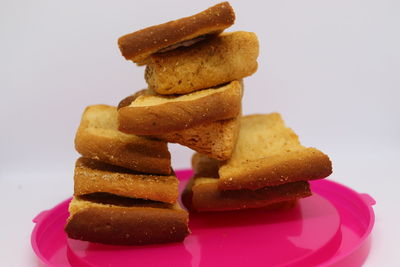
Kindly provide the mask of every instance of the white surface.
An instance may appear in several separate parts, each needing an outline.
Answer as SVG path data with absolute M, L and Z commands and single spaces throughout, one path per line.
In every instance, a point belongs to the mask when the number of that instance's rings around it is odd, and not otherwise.
M 400 178 L 397 168 L 400 162 L 400 126 L 399 122 L 400 76 L 399 0 L 365 1 L 348 0 L 330 1 L 307 0 L 303 1 L 231 1 L 237 15 L 236 25 L 231 29 L 253 31 L 259 35 L 261 52 L 258 72 L 246 80 L 246 90 L 243 104 L 245 113 L 280 111 L 289 125 L 296 130 L 305 145 L 316 146 L 331 156 L 334 166 L 334 173 L 331 178 L 362 192 L 367 192 L 376 199 L 376 225 L 373 231 L 372 250 L 365 266 L 399 266 L 400 261 L 396 255 L 400 233 L 397 225 L 400 218 L 398 211 Z M 31 220 L 38 213 L 53 206 L 71 195 L 73 167 L 77 155 L 73 148 L 74 135 L 84 106 L 98 103 L 117 104 L 120 99 L 144 87 L 143 70 L 121 57 L 116 44 L 117 38 L 126 33 L 148 26 L 195 13 L 217 1 L 44 1 L 9 1 L 0 1 L 0 91 L 2 102 L 0 109 L 1 122 L 0 187 L 2 191 L 0 210 L 3 216 L 0 222 L 0 266 L 31 266 L 36 264 L 30 245 Z M 189 166 L 190 151 L 173 145 L 174 166 L 180 168 Z

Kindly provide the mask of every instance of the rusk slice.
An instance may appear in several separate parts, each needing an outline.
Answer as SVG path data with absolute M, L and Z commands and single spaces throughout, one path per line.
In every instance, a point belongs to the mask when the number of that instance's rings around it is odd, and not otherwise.
M 181 242 L 190 232 L 188 228 L 188 213 L 180 207 L 178 203 L 173 205 L 164 203 L 125 198 L 120 198 L 110 195 L 95 195 L 82 198 L 74 197 L 69 206 L 70 217 L 68 218 L 65 230 L 69 238 L 106 244 L 119 245 L 140 245 L 175 242 Z
M 277 204 L 275 208 L 285 207 L 297 199 L 307 197 L 311 195 L 310 187 L 307 181 L 292 182 L 276 186 L 269 186 L 255 190 L 246 189 L 222 191 L 218 189 L 218 179 L 213 178 L 197 177 L 190 181 L 182 196 L 182 200 L 185 206 L 190 210 L 201 212 L 210 211 L 219 211 L 236 210 L 267 207 L 273 204 Z
M 222 190 L 227 190 L 248 189 L 253 190 L 268 186 L 273 186 L 298 181 L 302 181 L 325 178 L 332 173 L 332 165 L 330 160 L 327 155 L 314 148 L 308 148 L 301 145 L 297 136 L 291 129 L 286 127 L 281 117 L 278 113 L 263 115 L 251 115 L 242 117 L 238 140 L 231 158 L 222 165 L 219 170 L 219 188 Z
M 293 206 L 297 199 L 306 197 L 311 195 L 309 183 L 305 181 L 294 182 L 276 186 L 270 186 L 254 190 L 243 189 L 239 190 L 221 191 L 218 187 L 218 161 L 211 159 L 199 154 L 195 154 L 193 158 L 193 168 L 195 173 L 193 178 L 189 182 L 182 196 L 182 200 L 185 206 L 190 210 L 202 212 L 203 211 L 220 211 L 267 207 L 270 209 L 281 209 Z
M 226 160 L 230 158 L 237 140 L 240 123 L 240 116 L 236 117 L 237 118 L 207 123 L 184 130 L 153 136 L 159 139 L 172 143 L 177 143 L 190 148 L 197 152 L 207 155 L 208 157 L 220 160 Z
M 254 33 L 239 31 L 240 32 L 224 33 L 188 47 L 176 49 L 168 52 L 151 55 L 146 62 L 145 78 L 149 88 L 160 94 L 170 95 L 171 94 L 185 94 L 202 89 L 211 87 L 231 81 L 241 79 L 254 73 L 257 69 L 257 59 L 259 52 L 259 46 L 257 37 Z
M 138 198 L 143 199 L 171 203 L 175 203 L 178 198 L 178 181 L 174 173 L 170 175 L 160 175 L 139 173 L 123 168 L 107 164 L 99 161 L 81 157 L 77 160 L 74 175 L 74 195 L 78 196 L 96 193 L 108 193 L 124 197 Z
M 118 131 L 117 110 L 115 107 L 104 105 L 94 105 L 86 108 L 82 117 L 75 139 L 75 148 L 82 156 L 94 159 L 140 172 L 158 174 L 171 174 L 171 167 L 170 154 L 166 142 L 122 133 Z
M 218 34 L 233 24 L 235 19 L 234 11 L 228 2 L 223 2 L 192 16 L 183 18 L 143 29 L 126 35 L 119 38 L 118 44 L 122 54 L 127 60 L 131 60 L 136 63 L 140 63 L 144 60 L 151 54 L 155 53 L 161 50 L 172 49 L 177 46 L 184 45 L 190 45 L 192 39 L 199 37 L 203 37 L 210 34 Z
M 233 81 L 229 83 L 218 87 L 203 90 L 180 96 L 163 96 L 156 94 L 150 90 L 135 95 L 133 100 L 129 105 L 120 107 L 118 111 L 119 130 L 126 133 L 142 135 L 159 135 L 187 129 L 207 123 L 235 118 L 240 114 L 243 89 L 243 85 L 241 81 Z

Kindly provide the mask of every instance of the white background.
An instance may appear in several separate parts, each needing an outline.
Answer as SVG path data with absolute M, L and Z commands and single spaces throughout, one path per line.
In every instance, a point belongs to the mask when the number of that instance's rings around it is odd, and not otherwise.
M 400 1 L 345 0 L 325 1 L 318 0 L 248 1 L 230 1 L 237 14 L 236 24 L 229 30 L 256 31 L 260 42 L 259 71 L 245 81 L 244 114 L 277 111 L 282 113 L 288 125 L 296 131 L 305 145 L 317 147 L 329 154 L 334 164 L 334 173 L 330 178 L 376 198 L 376 224 L 373 231 L 372 249 L 365 266 L 393 266 L 400 263 L 398 256 L 399 223 L 400 153 L 399 94 L 400 84 Z M 218 2 L 216 1 L 49 1 L 4 1 L 0 1 L 0 114 L 1 118 L 0 145 L 0 187 L 2 191 L 0 202 L 0 266 L 31 266 L 37 264 L 29 242 L 33 217 L 42 210 L 47 209 L 72 195 L 72 178 L 74 162 L 78 155 L 74 150 L 73 139 L 83 108 L 88 105 L 101 103 L 115 105 L 122 98 L 145 87 L 144 70 L 127 61 L 121 56 L 117 46 L 117 37 L 145 27 L 196 13 Z M 171 146 L 175 168 L 189 167 L 190 150 L 176 146 Z

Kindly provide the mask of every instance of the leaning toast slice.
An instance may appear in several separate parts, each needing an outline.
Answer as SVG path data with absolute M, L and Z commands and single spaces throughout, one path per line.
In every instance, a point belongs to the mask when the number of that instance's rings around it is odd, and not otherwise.
M 291 129 L 286 127 L 281 117 L 278 113 L 274 113 L 263 115 L 251 115 L 242 117 L 238 140 L 231 158 L 224 163 L 219 169 L 219 188 L 222 190 L 228 190 L 247 189 L 254 190 L 268 186 L 272 186 L 279 185 L 291 182 L 302 181 L 325 178 L 332 173 L 332 165 L 329 157 L 320 151 L 314 148 L 308 148 L 301 145 L 297 136 Z
M 143 29 L 123 36 L 118 39 L 118 44 L 122 54 L 127 60 L 131 60 L 136 63 L 142 63 L 148 56 L 161 50 L 167 50 L 179 46 L 184 46 L 189 45 L 197 39 L 202 39 L 205 35 L 218 34 L 233 24 L 235 19 L 234 11 L 228 2 L 223 2 L 192 16 L 183 18 Z
M 303 198 L 311 195 L 309 183 L 305 181 L 293 182 L 276 186 L 269 186 L 254 190 L 245 189 L 224 191 L 219 190 L 218 185 L 218 174 L 219 162 L 200 154 L 195 154 L 192 159 L 192 163 L 194 172 L 194 176 L 189 182 L 182 195 L 182 200 L 184 204 L 189 210 L 201 212 L 206 211 L 217 211 L 236 210 L 254 208 L 268 207 L 272 209 L 278 209 L 293 206 L 293 202 L 300 198 Z
M 102 161 L 111 164 L 127 168 L 132 170 L 146 173 L 163 174 L 171 174 L 171 167 L 170 154 L 166 142 L 127 134 L 118 131 L 117 114 L 117 108 L 105 105 L 94 105 L 86 108 L 82 117 L 75 139 L 75 148 L 81 155 L 85 157 Z
M 241 102 L 243 91 L 243 86 L 242 81 L 235 81 L 213 88 L 206 89 L 188 94 L 179 96 L 161 96 L 147 89 L 143 92 L 135 95 L 130 103 L 125 101 L 125 105 L 119 107 L 118 112 L 119 130 L 126 133 L 141 135 L 159 135 L 187 129 L 207 123 L 235 118 L 240 114 L 241 108 Z
M 96 193 L 102 193 L 106 192 L 112 194 L 123 197 L 137 198 L 170 203 L 175 203 L 178 198 L 178 181 L 174 173 L 170 175 L 163 175 L 139 173 L 128 169 L 108 164 L 95 160 L 81 157 L 76 162 L 74 174 L 74 195 L 78 196 Z

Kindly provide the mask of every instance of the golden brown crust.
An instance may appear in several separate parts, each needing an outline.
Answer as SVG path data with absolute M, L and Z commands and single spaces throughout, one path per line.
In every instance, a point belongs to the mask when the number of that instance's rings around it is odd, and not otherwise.
M 258 66 L 257 59 L 259 52 L 259 46 L 257 37 L 254 33 L 239 31 L 240 32 L 225 33 L 195 44 L 189 47 L 184 47 L 167 52 L 151 55 L 146 62 L 145 78 L 149 88 L 160 94 L 168 95 L 175 94 L 184 94 L 225 83 L 234 80 L 241 79 L 256 72 Z
M 138 97 L 145 94 L 146 90 L 147 89 L 142 89 L 131 95 L 125 98 L 120 101 L 117 107 L 117 111 L 118 110 L 124 107 L 128 106 Z
M 198 178 L 194 178 L 189 182 L 182 195 L 182 202 L 188 210 L 201 212 L 206 211 L 219 211 L 236 210 L 254 208 L 268 207 L 272 204 L 290 201 L 294 201 L 298 199 L 310 196 L 311 194 L 309 183 L 305 181 L 294 182 L 276 186 L 265 187 L 257 190 L 250 190 L 246 189 L 238 190 L 221 191 L 218 187 L 218 179 L 203 178 L 199 177 Z M 207 182 L 203 182 L 197 183 L 198 179 L 202 180 L 207 179 Z M 277 208 L 287 205 L 277 204 Z
M 145 199 L 170 203 L 175 203 L 178 198 L 178 181 L 175 174 L 162 176 L 163 175 L 145 174 L 136 172 L 123 168 L 111 165 L 98 161 L 81 157 L 76 162 L 74 177 L 74 195 L 77 196 L 102 192 L 106 192 L 120 196 L 127 197 Z
M 332 166 L 328 156 L 324 154 L 320 151 L 314 148 L 305 148 L 297 151 L 283 152 L 279 155 L 274 155 L 254 161 L 242 162 L 239 172 L 237 169 L 230 169 L 223 167 L 220 170 L 220 175 L 224 175 L 219 181 L 219 188 L 222 190 L 234 190 L 244 188 L 254 190 L 266 186 L 272 186 L 290 182 L 310 180 L 321 179 L 329 176 L 332 172 Z
M 206 91 L 199 91 L 188 95 L 176 97 L 167 97 L 157 96 L 157 99 L 164 99 L 169 100 L 164 103 L 152 105 L 138 106 L 131 105 L 140 99 L 138 98 L 129 106 L 122 107 L 118 110 L 119 130 L 126 133 L 142 135 L 157 135 L 186 129 L 210 122 L 234 118 L 239 115 L 241 108 L 241 100 L 243 92 L 243 87 L 241 81 L 233 81 L 221 87 L 209 89 Z M 186 97 L 184 101 L 181 101 L 182 97 Z M 150 97 L 141 99 L 147 99 Z
M 279 185 L 290 182 L 301 181 L 325 178 L 332 173 L 332 164 L 328 156 L 314 148 L 307 148 L 301 145 L 296 134 L 290 129 L 286 127 L 279 114 L 274 113 L 265 115 L 251 115 L 242 117 L 238 141 L 231 158 L 222 164 L 219 170 L 219 190 L 229 190 L 248 189 L 253 190 L 267 186 Z
M 277 208 L 282 208 L 290 206 L 297 199 L 306 197 L 311 195 L 310 187 L 308 182 L 304 181 L 288 183 L 282 185 L 265 187 L 255 190 L 243 189 L 239 190 L 221 191 L 218 187 L 218 177 L 219 161 L 207 157 L 199 153 L 195 153 L 192 158 L 192 166 L 194 171 L 194 175 L 187 185 L 182 195 L 182 202 L 190 211 L 216 211 L 235 210 L 253 208 L 268 207 L 272 209 Z
M 171 167 L 170 154 L 166 142 L 156 140 L 152 140 L 148 138 L 125 134 L 118 131 L 117 126 L 117 111 L 115 107 L 103 105 L 94 105 L 86 108 L 75 138 L 75 148 L 84 157 L 100 160 L 104 162 L 141 172 L 159 174 L 171 174 Z
M 192 39 L 202 35 L 219 33 L 233 24 L 235 19 L 234 11 L 228 2 L 223 2 L 192 16 L 183 18 L 143 29 L 120 37 L 118 41 L 118 45 L 123 56 L 128 60 L 138 63 L 142 62 L 147 57 L 151 54 L 180 42 Z
M 133 94 L 126 97 L 120 101 L 117 107 L 117 110 L 119 110 L 125 107 L 129 107 L 132 102 L 136 100 L 135 99 L 146 94 L 147 93 L 147 89 L 143 89 L 138 91 Z
M 74 199 L 71 203 L 79 201 L 84 207 L 70 214 L 65 230 L 69 238 L 100 243 L 118 245 L 140 245 L 164 243 L 175 242 L 181 242 L 189 234 L 188 223 L 188 215 L 186 211 L 180 209 L 164 207 L 147 207 L 143 205 L 135 206 L 121 206 L 105 204 L 93 203 L 84 200 Z
M 199 153 L 207 155 L 208 157 L 220 160 L 228 160 L 231 156 L 237 139 L 239 128 L 239 118 L 235 118 L 233 119 L 219 121 L 203 124 L 184 130 L 154 136 L 155 138 L 163 140 L 170 143 L 177 143 L 190 148 Z

